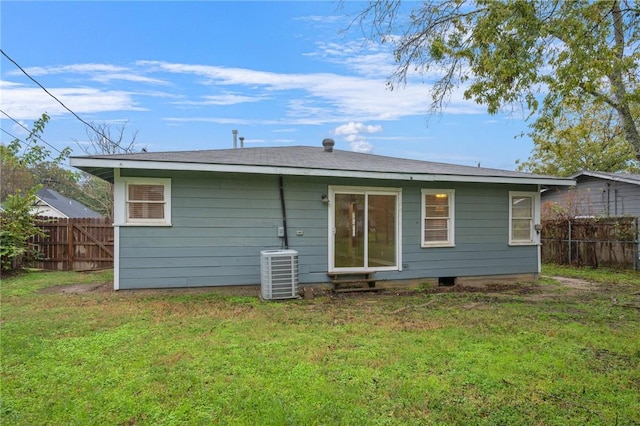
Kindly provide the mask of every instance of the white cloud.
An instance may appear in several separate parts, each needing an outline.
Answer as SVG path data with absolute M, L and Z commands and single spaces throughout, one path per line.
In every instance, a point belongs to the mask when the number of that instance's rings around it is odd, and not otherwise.
M 320 58 L 331 63 L 344 65 L 349 69 L 362 76 L 370 78 L 379 78 L 386 79 L 393 73 L 395 66 L 392 52 L 389 45 L 383 45 L 363 39 L 358 40 L 337 43 L 335 42 L 320 42 L 316 43 L 317 51 L 305 55 L 307 56 Z
M 25 68 L 25 71 L 32 76 L 37 76 L 68 73 L 79 74 L 89 74 L 99 72 L 106 72 L 110 73 L 126 71 L 129 70 L 124 67 L 107 64 L 85 63 L 87 64 L 73 64 L 61 66 L 41 67 L 31 67 Z M 8 73 L 10 75 L 21 75 L 20 71 L 16 70 Z
M 94 81 L 105 83 L 109 83 L 114 80 L 130 81 L 136 83 L 144 83 L 160 85 L 168 85 L 169 83 L 163 80 L 152 78 L 147 77 L 133 73 L 106 73 L 104 74 L 95 74 L 90 78 Z
M 133 100 L 130 93 L 122 91 L 103 90 L 88 88 L 49 88 L 50 92 L 71 110 L 78 114 L 94 113 L 110 111 L 143 110 L 145 108 L 138 107 Z M 19 120 L 27 120 L 36 119 L 46 112 L 51 116 L 62 115 L 70 113 L 64 107 L 40 88 L 31 88 L 23 86 L 14 86 L 9 88 L 3 87 L 2 96 L 2 109 L 13 118 Z
M 127 67 L 105 64 L 88 63 L 86 64 L 73 64 L 60 66 L 42 67 L 30 67 L 25 69 L 26 73 L 34 77 L 41 76 L 64 74 L 76 74 L 88 76 L 90 80 L 102 83 L 108 83 L 115 80 L 127 81 L 160 85 L 165 85 L 169 83 L 159 79 L 147 77 L 141 74 L 141 71 Z M 7 75 L 21 75 L 21 71 L 11 71 Z
M 166 117 L 162 119 L 170 124 L 183 123 L 199 122 L 206 123 L 225 124 L 242 125 L 254 125 L 259 124 L 263 125 L 270 124 L 277 124 L 279 123 L 266 121 L 257 122 L 257 124 L 255 120 L 221 117 Z
M 426 84 L 411 84 L 399 90 L 391 91 L 386 89 L 386 80 L 342 75 L 330 73 L 284 74 L 239 68 L 162 62 L 158 61 L 139 61 L 136 65 L 147 67 L 149 72 L 165 72 L 198 76 L 204 78 L 203 84 L 216 87 L 233 85 L 235 93 L 242 93 L 242 89 L 254 93 L 258 88 L 267 92 L 279 92 L 279 97 L 287 96 L 292 97 L 288 114 L 295 121 L 304 117 L 317 123 L 344 121 L 345 118 L 355 120 L 391 120 L 414 115 L 422 115 L 428 112 L 431 101 L 429 92 L 430 86 Z M 483 112 L 476 104 L 463 98 L 462 94 L 453 93 L 446 112 L 461 114 L 477 114 Z
M 357 152 L 365 153 L 369 153 L 373 152 L 373 145 L 366 141 L 354 141 L 350 143 L 352 151 Z
M 336 127 L 333 132 L 336 136 L 344 136 L 344 139 L 351 145 L 351 151 L 368 153 L 372 152 L 374 148 L 372 144 L 367 141 L 366 134 L 371 134 L 380 132 L 383 130 L 381 125 L 367 125 L 363 123 L 349 122 L 349 123 Z
M 12 134 L 18 136 L 18 137 L 25 136 L 29 134 L 28 130 L 30 125 L 25 122 L 22 120 L 20 120 L 20 124 L 16 123 L 13 124 L 11 128 Z
M 360 76 L 347 76 L 334 73 L 279 73 L 248 69 L 209 65 L 174 63 L 158 61 L 139 61 L 128 67 L 105 64 L 77 64 L 55 67 L 36 67 L 27 69 L 33 75 L 72 73 L 86 76 L 84 87 L 47 87 L 77 114 L 152 109 L 135 101 L 133 97 L 146 96 L 175 98 L 173 105 L 188 107 L 212 107 L 234 105 L 274 100 L 286 109 L 278 118 L 262 118 L 246 110 L 242 119 L 231 117 L 182 117 L 179 121 L 212 121 L 223 123 L 236 123 L 251 119 L 255 124 L 302 125 L 315 125 L 334 123 L 398 120 L 402 118 L 427 114 L 431 102 L 428 84 L 409 84 L 402 89 L 391 91 L 387 89 L 385 80 L 376 69 L 387 66 L 389 59 L 383 49 L 368 45 L 365 54 L 358 54 L 360 43 L 326 44 L 323 48 L 335 58 L 342 58 L 347 65 L 358 72 Z M 52 115 L 66 114 L 65 109 L 39 89 L 3 80 L 3 107 L 15 117 L 31 120 L 45 111 Z M 106 84 L 117 80 L 141 83 L 172 85 L 172 93 L 156 94 L 142 90 L 128 91 L 87 87 L 86 81 L 96 81 Z M 463 99 L 461 92 L 455 91 L 445 113 L 476 114 L 484 112 L 483 108 Z M 171 74 L 195 77 L 193 83 L 201 85 L 198 97 L 190 100 L 185 88 L 190 84 L 171 84 Z M 202 96 L 203 86 L 213 93 Z M 168 117 L 166 121 L 178 121 Z
M 334 134 L 339 135 L 345 135 L 349 136 L 353 135 L 357 135 L 361 133 L 376 133 L 382 131 L 382 125 L 367 125 L 360 123 L 351 122 L 344 125 L 339 126 L 334 130 Z
M 0 88 L 6 89 L 7 88 L 11 88 L 20 87 L 23 85 L 19 83 L 16 83 L 4 80 L 0 80 Z
M 203 96 L 201 101 L 177 101 L 173 104 L 182 105 L 232 105 L 253 102 L 259 102 L 267 99 L 267 97 L 255 96 L 250 96 L 227 93 L 228 94 L 217 95 Z

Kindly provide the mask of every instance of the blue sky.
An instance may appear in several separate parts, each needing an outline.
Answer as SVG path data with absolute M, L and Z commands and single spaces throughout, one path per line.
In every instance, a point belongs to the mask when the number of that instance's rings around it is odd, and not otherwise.
M 1 1 L 0 6 L 1 45 L 4 52 L 85 121 L 119 126 L 127 122 L 127 136 L 137 131 L 137 145 L 151 151 L 218 149 L 233 147 L 232 130 L 237 129 L 248 147 L 309 145 L 318 147 L 325 136 L 335 138 L 336 148 L 406 158 L 515 170 L 515 159 L 527 160 L 533 146 L 529 138 L 514 138 L 527 128 L 521 112 L 489 116 L 484 108 L 462 98 L 461 92 L 455 93 L 444 113 L 429 118 L 429 88 L 434 76 L 414 76 L 405 87 L 390 92 L 385 84 L 394 67 L 390 46 L 367 42 L 359 28 L 344 31 L 362 2 L 310 2 L 61 2 Z M 0 109 L 28 127 L 45 111 L 52 117 L 43 138 L 58 149 L 69 145 L 77 156 L 83 154 L 77 145 L 87 143 L 85 126 L 30 80 L 8 60 L 2 56 L 0 82 Z M 0 140 L 6 144 L 11 138 L 7 133 L 23 138 L 26 132 L 0 113 Z

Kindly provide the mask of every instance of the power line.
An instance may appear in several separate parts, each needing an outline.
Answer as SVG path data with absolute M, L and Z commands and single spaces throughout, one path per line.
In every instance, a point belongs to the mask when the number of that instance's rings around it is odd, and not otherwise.
M 27 148 L 29 145 L 29 143 L 23 140 L 9 132 L 2 128 L 0 128 L 0 132 L 1 131 L 5 133 L 15 140 L 17 140 L 25 144 Z
M 30 148 L 31 144 L 28 142 L 23 140 L 9 132 L 4 129 L 0 128 L 0 132 L 1 131 L 5 133 L 14 139 L 19 141 L 25 145 L 24 148 L 23 153 L 26 154 L 28 148 Z
M 4 111 L 0 109 L 0 113 L 1 113 L 18 125 L 31 134 L 32 134 L 31 130 L 18 121 L 14 118 L 9 115 Z M 61 155 L 63 155 L 63 153 L 54 146 L 49 143 L 43 139 L 40 135 L 36 134 L 33 134 L 35 136 L 44 143 L 51 148 L 57 152 Z M 8 132 L 3 129 L 2 129 L 5 133 L 9 134 Z M 14 140 L 15 139 L 21 140 L 20 139 L 14 136 Z M 29 143 L 22 141 L 26 144 L 28 144 Z M 25 150 L 26 152 L 26 148 L 25 146 Z
M 4 129 L 0 127 L 0 131 L 4 132 L 15 140 L 17 140 L 25 144 L 26 145 L 25 150 L 26 153 L 26 147 L 30 146 L 29 145 L 29 142 L 23 140 Z M 71 167 L 63 164 L 60 166 L 64 169 L 73 170 Z M 56 149 L 57 148 L 50 146 L 54 149 Z
M 28 142 L 26 142 L 9 132 L 4 129 L 0 128 L 0 132 L 1 131 L 5 133 L 14 139 L 24 143 L 26 144 Z
M 97 129 L 91 124 L 83 119 L 77 114 L 69 108 L 61 101 L 55 96 L 51 93 L 40 83 L 34 78 L 30 75 L 14 60 L 5 53 L 4 50 L 0 49 L 0 53 L 7 59 L 11 62 L 26 76 L 43 90 L 51 97 L 56 101 L 65 109 L 81 122 L 108 141 L 116 146 L 122 150 L 124 150 L 119 144 L 113 141 L 102 132 Z

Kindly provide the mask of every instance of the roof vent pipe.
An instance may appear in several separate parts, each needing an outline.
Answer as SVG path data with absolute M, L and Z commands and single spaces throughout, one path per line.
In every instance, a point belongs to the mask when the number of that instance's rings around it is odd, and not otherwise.
M 243 148 L 244 146 L 244 139 L 246 139 L 242 136 L 239 137 L 240 143 L 240 148 Z
M 323 138 L 322 144 L 324 148 L 324 152 L 333 152 L 333 148 L 335 144 L 334 140 L 329 138 L 325 138 L 324 140 Z
M 233 138 L 233 148 L 236 149 L 237 147 L 237 140 L 238 130 L 232 130 Z

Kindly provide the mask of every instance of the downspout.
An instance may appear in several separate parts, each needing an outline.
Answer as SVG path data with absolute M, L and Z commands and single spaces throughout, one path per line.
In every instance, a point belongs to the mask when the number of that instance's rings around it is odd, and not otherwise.
M 284 243 L 284 248 L 287 249 L 289 248 L 288 241 L 287 223 L 286 214 L 284 194 L 283 181 L 283 176 L 279 174 L 279 189 L 281 205 L 282 214 L 282 218 L 284 231 L 284 235 L 283 239 Z

